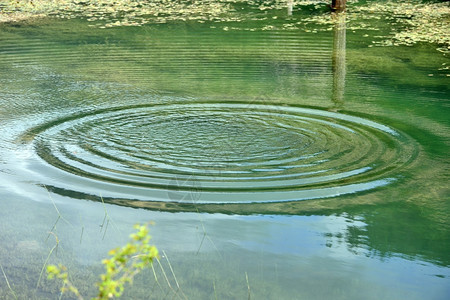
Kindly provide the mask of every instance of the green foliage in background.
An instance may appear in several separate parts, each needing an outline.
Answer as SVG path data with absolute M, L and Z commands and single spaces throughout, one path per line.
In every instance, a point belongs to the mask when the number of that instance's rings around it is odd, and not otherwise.
M 121 248 L 116 248 L 109 251 L 109 258 L 103 260 L 102 262 L 105 267 L 105 273 L 101 275 L 101 280 L 97 283 L 98 287 L 98 296 L 92 299 L 109 299 L 122 296 L 126 282 L 132 284 L 133 277 L 146 267 L 152 264 L 153 260 L 158 258 L 158 251 L 156 247 L 149 244 L 150 238 L 148 234 L 148 225 L 135 225 L 136 232 L 130 235 L 131 241 Z M 61 265 L 58 266 L 52 265 L 47 266 L 48 279 L 58 278 L 63 282 L 62 293 L 71 292 L 80 299 L 83 299 L 78 290 L 69 280 L 69 276 L 65 267 Z

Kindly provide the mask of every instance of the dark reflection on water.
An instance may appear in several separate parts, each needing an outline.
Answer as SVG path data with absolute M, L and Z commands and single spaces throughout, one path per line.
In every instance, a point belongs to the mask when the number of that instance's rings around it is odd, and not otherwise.
M 443 266 L 450 266 L 450 256 L 448 252 L 450 241 L 448 234 L 448 230 L 445 219 L 436 218 L 436 216 L 416 206 L 399 203 L 393 203 L 391 204 L 379 205 L 377 208 L 368 210 L 359 208 L 352 210 L 347 210 L 345 214 L 350 219 L 355 219 L 364 223 L 364 226 L 349 226 L 343 236 L 342 233 L 334 234 L 330 234 L 330 248 L 335 243 L 343 242 L 347 243 L 349 250 L 357 253 L 363 249 L 367 251 L 365 255 L 379 258 L 383 260 L 398 256 L 411 260 L 420 259 Z
M 445 299 L 448 294 L 450 240 L 448 194 L 448 80 L 439 69 L 447 59 L 429 48 L 368 48 L 363 36 L 337 26 L 334 32 L 306 33 L 300 30 L 224 30 L 216 24 L 173 24 L 103 30 L 89 28 L 78 19 L 65 22 L 41 20 L 39 26 L 0 26 L 0 206 L 0 257 L 11 282 L 35 287 L 36 283 L 21 283 L 23 276 L 14 272 L 27 261 L 30 278 L 38 275 L 52 245 L 44 241 L 58 217 L 55 206 L 71 224 L 57 221 L 58 237 L 77 271 L 102 258 L 107 249 L 124 242 L 133 222 L 155 220 L 155 243 L 166 251 L 189 298 L 213 299 L 215 292 L 223 298 L 247 298 L 247 274 L 254 298 L 291 299 L 300 295 L 308 299 L 371 299 L 408 297 L 412 299 Z M 302 185 L 301 189 L 316 192 L 326 187 L 334 192 L 322 197 L 305 196 L 300 202 L 284 197 L 284 191 L 298 188 L 303 176 L 293 161 L 302 149 L 317 156 L 302 159 L 310 177 L 320 178 L 321 166 L 327 166 L 328 180 Z M 232 191 L 252 190 L 245 199 L 202 203 L 200 195 L 209 187 L 218 198 L 231 199 Z M 279 192 L 285 202 L 260 203 L 264 189 Z M 386 183 L 364 189 L 341 191 L 339 187 L 375 181 Z M 107 211 L 112 220 L 107 233 L 97 230 Z M 317 113 L 288 120 L 293 108 Z M 164 109 L 156 111 L 149 107 L 168 107 L 179 104 L 177 118 Z M 128 296 L 139 300 L 149 291 L 139 287 Z M 208 114 L 194 109 L 199 102 L 210 106 Z M 274 114 L 261 111 L 261 106 L 279 107 Z M 157 187 L 159 200 L 151 197 L 149 186 Z M 110 174 L 117 175 L 121 181 L 111 185 Z M 157 143 L 159 155 L 148 156 Z M 217 111 L 225 102 L 234 108 Z M 138 281 L 135 286 L 149 288 L 147 283 Z M 1 284 L 1 296 L 10 292 Z M 283 154 L 286 160 L 272 165 Z M 252 28 L 250 21 L 238 26 Z M 10 256 L 16 248 L 18 257 Z

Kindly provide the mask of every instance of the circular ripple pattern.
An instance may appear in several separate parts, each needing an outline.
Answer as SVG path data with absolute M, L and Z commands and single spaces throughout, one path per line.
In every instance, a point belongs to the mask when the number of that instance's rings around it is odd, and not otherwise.
M 67 190 L 88 192 L 97 196 L 144 200 L 208 203 L 241 203 L 291 201 L 329 197 L 369 190 L 392 182 L 401 167 L 413 160 L 417 151 L 413 141 L 401 133 L 384 125 L 359 117 L 308 108 L 256 104 L 226 103 L 192 103 L 165 105 L 145 105 L 98 110 L 88 113 L 63 118 L 33 129 L 24 138 L 31 139 L 40 158 L 46 162 L 39 167 L 39 172 L 52 179 L 52 185 Z

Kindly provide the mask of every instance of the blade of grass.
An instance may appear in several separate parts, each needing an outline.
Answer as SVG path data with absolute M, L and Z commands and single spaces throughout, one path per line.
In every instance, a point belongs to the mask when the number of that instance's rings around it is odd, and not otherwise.
M 160 259 L 156 258 L 158 259 L 156 259 L 161 269 L 164 276 L 169 287 L 173 290 L 173 289 L 167 276 L 165 271 L 164 270 L 160 261 Z
M 248 291 L 248 300 L 252 299 L 251 298 L 251 292 L 249 283 L 248 276 L 247 272 L 245 272 L 246 279 Z
M 59 244 L 59 240 L 57 236 L 53 232 L 49 233 L 52 234 L 55 238 L 56 243 L 52 248 L 49 253 L 44 263 L 39 276 L 36 286 L 36 288 L 38 288 L 43 274 L 45 268 L 49 260 L 51 255 L 57 248 Z
M 155 278 L 155 282 L 157 283 L 161 290 L 163 290 L 163 289 L 160 283 L 159 282 L 158 277 L 157 277 L 155 269 L 153 264 L 151 264 L 151 269 L 152 267 L 153 274 Z
M 215 281 L 213 278 L 213 288 L 214 292 L 215 300 L 218 300 L 216 288 Z
M 46 189 L 50 199 L 59 217 L 60 218 L 66 222 L 68 224 L 72 226 L 72 224 L 67 220 L 63 217 L 56 205 L 50 193 L 45 185 L 44 184 L 45 189 Z
M 18 299 L 14 291 L 10 285 L 9 281 L 3 268 L 1 264 L 0 263 L 0 268 L 6 281 L 7 285 L 9 289 L 13 295 L 14 298 L 17 299 Z
M 177 279 L 174 272 L 171 264 L 167 255 L 163 249 L 162 251 L 167 261 L 173 277 L 175 282 L 177 286 L 177 291 L 180 291 L 182 295 L 186 300 L 187 298 L 186 296 L 181 289 Z
M 180 298 L 182 297 L 178 294 L 177 290 L 174 289 L 171 284 L 163 267 L 161 263 L 160 259 L 157 258 L 158 265 L 159 265 L 165 279 L 168 285 L 169 289 L 168 293 L 170 291 L 172 291 L 174 294 L 174 296 L 178 296 Z M 167 297 L 167 294 L 166 295 Z
M 104 231 L 103 235 L 102 240 L 105 238 L 106 232 L 110 223 L 117 232 L 119 231 L 117 227 L 115 225 L 107 210 L 106 205 L 104 201 L 103 197 L 100 196 L 101 201 L 103 206 L 104 212 L 104 217 L 101 225 L 100 226 L 100 232 Z M 106 221 L 106 226 L 105 224 Z
M 198 249 L 196 255 L 198 255 L 205 239 L 206 238 L 209 240 L 217 252 L 221 259 L 223 259 L 223 258 L 219 250 L 215 244 L 212 240 L 207 233 L 205 228 L 204 223 L 200 216 L 200 213 L 197 207 L 196 206 L 196 210 L 199 215 L 199 220 L 202 227 L 203 233 L 203 237 Z

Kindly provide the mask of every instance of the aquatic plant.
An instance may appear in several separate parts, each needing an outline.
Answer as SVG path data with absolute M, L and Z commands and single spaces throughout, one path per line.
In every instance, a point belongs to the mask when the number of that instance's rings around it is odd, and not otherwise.
M 152 264 L 153 259 L 158 259 L 159 255 L 156 247 L 149 244 L 150 238 L 148 234 L 148 225 L 142 225 L 135 225 L 136 232 L 130 235 L 131 241 L 121 248 L 116 248 L 109 251 L 109 258 L 103 260 L 102 262 L 105 268 L 105 273 L 100 276 L 101 280 L 97 283 L 98 287 L 98 295 L 93 299 L 110 299 L 114 297 L 121 297 L 126 283 L 132 283 L 133 277 L 148 266 Z M 49 265 L 47 268 L 48 278 L 51 279 L 55 278 L 59 279 L 63 282 L 62 293 L 71 292 L 79 299 L 83 299 L 77 288 L 71 283 L 68 275 L 67 268 L 61 265 Z
M 20 12 L 28 16 L 32 15 L 41 16 L 52 16 L 60 18 L 66 18 L 83 17 L 92 22 L 96 22 L 95 26 L 104 27 L 129 26 L 139 26 L 149 22 L 156 23 L 164 23 L 169 21 L 178 20 L 184 21 L 191 20 L 203 21 L 224 18 L 223 14 L 233 11 L 226 0 L 217 0 L 213 1 L 209 0 L 196 1 L 174 0 L 155 0 L 151 1 L 141 0 L 132 1 L 128 0 L 38 0 L 31 1 L 25 0 L 10 0 L 3 6 L 3 13 L 9 13 Z M 227 16 L 226 20 L 231 19 Z
M 391 27 L 391 39 L 384 39 L 380 42 L 374 42 L 384 46 L 411 45 L 421 42 L 433 43 L 441 46 L 437 49 L 442 52 L 450 52 L 450 31 L 447 29 L 450 28 L 450 6 L 448 2 L 438 2 L 434 3 L 415 1 L 388 1 L 384 3 L 373 2 L 368 5 L 361 5 L 352 7 L 351 17 L 357 21 L 366 21 L 370 19 L 386 20 L 387 25 Z
M 91 22 L 90 26 L 102 28 L 124 26 L 139 26 L 149 23 L 165 23 L 173 21 L 186 21 L 223 23 L 223 30 L 290 30 L 299 29 L 309 32 L 331 30 L 335 20 L 330 16 L 328 6 L 331 1 L 317 0 L 293 0 L 288 3 L 294 10 L 294 17 L 279 19 L 276 12 L 287 9 L 287 0 L 203 0 L 197 1 L 175 0 L 58 0 L 9 0 L 0 5 L 0 22 L 19 21 L 33 17 L 51 16 L 58 18 L 69 18 L 81 17 Z M 412 45 L 419 42 L 438 44 L 438 50 L 442 52 L 450 51 L 450 34 L 448 30 L 450 26 L 450 6 L 448 2 L 427 2 L 406 0 L 360 3 L 356 0 L 348 1 L 347 16 L 347 29 L 354 31 L 359 30 L 380 32 L 380 26 L 384 26 L 387 33 L 373 35 L 373 45 L 389 46 L 404 45 Z M 237 22 L 252 21 L 251 27 L 247 28 L 230 26 L 226 23 L 233 21 Z M 310 16 L 296 19 L 295 12 L 310 10 Z M 273 17 L 267 17 L 266 11 L 275 12 Z M 376 20 L 384 20 L 381 24 Z

